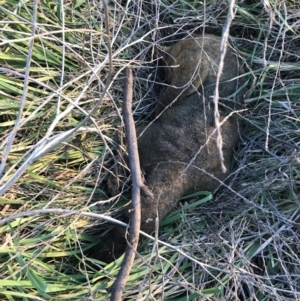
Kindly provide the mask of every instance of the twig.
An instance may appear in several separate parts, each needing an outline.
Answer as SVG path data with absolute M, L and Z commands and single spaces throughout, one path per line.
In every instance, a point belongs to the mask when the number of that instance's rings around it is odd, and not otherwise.
M 51 214 L 60 214 L 68 216 L 75 215 L 89 217 L 97 219 L 105 220 L 105 221 L 125 227 L 129 226 L 125 223 L 104 214 L 96 214 L 91 212 L 87 212 L 79 210 L 72 210 L 56 208 L 51 208 L 53 209 L 40 209 L 22 212 L 10 215 L 9 217 L 2 217 L 4 216 L 0 211 L 0 227 L 13 221 L 16 220 L 20 219 L 19 222 L 21 226 L 21 219 L 25 217 L 36 216 L 34 215 Z M 57 217 L 61 219 L 61 216 Z M 150 235 L 146 235 L 147 238 Z
M 50 209 L 41 209 L 29 211 L 21 212 L 10 216 L 6 218 L 0 219 L 0 227 L 14 220 L 29 216 L 33 216 L 45 214 L 61 214 L 65 216 L 63 217 L 70 216 L 74 216 L 74 215 L 90 217 L 92 218 L 105 220 L 112 223 L 117 224 L 123 227 L 127 227 L 127 224 L 103 214 L 99 214 L 77 210 L 72 210 L 56 208 Z M 140 234 L 158 244 L 160 244 L 177 252 L 203 268 L 207 273 L 210 273 L 209 270 L 214 270 L 219 272 L 232 273 L 232 271 L 224 268 L 220 268 L 215 266 L 204 263 L 194 258 L 190 255 L 182 250 L 183 248 L 180 246 L 174 246 L 158 239 L 140 230 Z M 61 216 L 56 217 L 61 219 Z M 2 216 L 1 212 L 0 214 L 1 218 Z M 257 207 L 261 209 L 258 205 Z M 252 207 L 248 209 L 249 211 Z
M 141 175 L 136 133 L 135 126 L 132 114 L 132 88 L 133 84 L 132 71 L 130 68 L 126 68 L 124 95 L 122 111 L 123 111 L 123 119 L 125 127 L 126 137 L 128 148 L 129 160 L 132 179 L 132 199 L 133 213 L 131 219 L 131 223 L 124 259 L 118 275 L 111 289 L 111 301 L 121 301 L 124 288 L 132 266 L 138 242 L 141 219 L 140 194 L 141 189 L 143 186 Z
M 219 88 L 220 78 L 222 74 L 226 52 L 227 43 L 229 34 L 230 25 L 234 17 L 234 10 L 235 0 L 231 0 L 228 9 L 227 20 L 225 28 L 222 35 L 221 49 L 221 55 L 220 59 L 218 72 L 216 80 L 216 86 L 213 100 L 214 102 L 215 107 L 214 112 L 215 120 L 215 124 L 217 132 L 217 146 L 221 165 L 222 171 L 225 172 L 227 170 L 224 163 L 224 157 L 222 148 L 223 146 L 223 141 L 221 132 L 220 121 L 220 115 L 218 107 L 219 93 Z

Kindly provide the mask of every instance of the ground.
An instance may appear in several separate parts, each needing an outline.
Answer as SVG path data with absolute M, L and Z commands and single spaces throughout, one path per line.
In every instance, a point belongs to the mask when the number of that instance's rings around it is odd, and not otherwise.
M 134 73 L 134 117 L 137 124 L 149 119 L 163 87 L 163 75 L 155 54 L 155 46 L 159 44 L 167 46 L 192 33 L 206 32 L 220 35 L 229 27 L 229 39 L 247 68 L 250 78 L 242 114 L 237 114 L 241 124 L 241 142 L 233 160 L 233 173 L 226 186 L 213 196 L 210 192 L 200 192 L 186 198 L 193 201 L 173 212 L 162 222 L 158 238 L 143 241 L 127 284 L 124 300 L 300 300 L 299 265 L 299 147 L 298 127 L 300 84 L 299 65 L 300 59 L 299 12 L 300 4 L 296 1 L 236 1 L 233 7 L 234 18 L 230 24 L 227 16 L 232 1 L 179 1 L 140 2 L 110 1 L 108 5 L 109 31 L 108 36 L 103 3 L 99 1 L 69 1 L 65 3 L 44 1 L 32 2 L 3 1 L 0 6 L 0 62 L 0 132 L 1 136 L 0 199 L 1 220 L 0 225 L 0 292 L 2 300 L 107 300 L 109 296 L 106 290 L 112 283 L 119 270 L 121 258 L 108 265 L 88 257 L 88 250 L 110 234 L 111 223 L 106 220 L 110 217 L 118 219 L 118 210 L 130 201 L 130 186 L 126 185 L 118 195 L 112 196 L 107 193 L 107 177 L 116 163 L 122 129 L 121 105 L 123 96 L 124 67 L 130 65 Z

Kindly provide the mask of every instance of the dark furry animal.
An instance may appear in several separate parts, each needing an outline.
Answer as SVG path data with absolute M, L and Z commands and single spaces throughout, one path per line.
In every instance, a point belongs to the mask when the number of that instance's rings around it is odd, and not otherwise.
M 145 125 L 137 127 L 137 131 L 140 135 L 138 143 L 141 167 L 145 174 L 146 184 L 153 194 L 155 199 L 141 198 L 142 217 L 141 230 L 151 234 L 155 229 L 155 221 L 157 214 L 160 221 L 175 207 L 182 196 L 203 190 L 214 191 L 230 173 L 222 173 L 216 142 L 216 137 L 214 121 L 214 106 L 211 99 L 213 95 L 220 56 L 221 38 L 211 35 L 205 35 L 181 41 L 171 47 L 163 48 L 165 52 L 164 57 L 166 65 L 165 70 L 168 86 L 162 95 L 156 114 L 162 113 L 159 118 L 152 123 L 145 129 Z M 243 82 L 236 78 L 241 71 L 238 59 L 230 48 L 228 48 L 219 90 L 220 100 L 226 103 L 229 107 L 233 108 L 234 104 L 240 102 L 244 91 L 237 93 L 232 101 L 225 98 L 237 92 Z M 124 252 L 126 244 L 124 227 L 115 226 L 108 240 L 100 244 L 94 255 L 104 261 L 109 262 Z M 228 171 L 230 170 L 233 153 L 239 141 L 238 124 L 234 117 L 230 117 L 222 124 L 221 129 L 224 143 L 223 150 L 225 165 Z M 124 221 L 130 220 L 130 208 L 124 208 Z M 220 109 L 221 121 L 228 115 L 227 111 Z

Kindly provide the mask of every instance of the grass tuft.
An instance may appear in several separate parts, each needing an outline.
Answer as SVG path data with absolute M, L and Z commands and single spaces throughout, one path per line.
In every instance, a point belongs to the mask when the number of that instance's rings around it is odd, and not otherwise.
M 95 1 L 52 2 L 40 0 L 35 7 L 33 1 L 1 1 L 0 10 L 0 209 L 1 219 L 20 213 L 40 209 L 64 209 L 103 214 L 117 218 L 119 209 L 128 202 L 130 191 L 127 186 L 118 196 L 110 197 L 107 192 L 106 179 L 116 162 L 118 138 L 122 132 L 121 108 L 123 89 L 123 69 L 130 64 L 134 72 L 134 116 L 137 123 L 148 120 L 163 87 L 163 77 L 154 54 L 154 47 L 158 44 L 168 45 L 192 33 L 208 32 L 221 35 L 227 19 L 228 1 L 221 0 L 200 2 L 191 0 L 138 2 L 109 1 L 110 35 L 112 47 L 112 80 L 107 93 L 103 94 L 109 73 L 108 41 L 103 2 Z M 299 2 L 295 1 L 257 1 L 247 0 L 235 2 L 235 17 L 230 28 L 231 43 L 236 47 L 247 69 L 249 80 L 245 103 L 246 112 L 239 116 L 243 128 L 241 144 L 235 155 L 233 175 L 214 197 L 210 192 L 200 192 L 182 199 L 182 205 L 162 222 L 159 237 L 143 241 L 133 267 L 124 295 L 124 300 L 295 300 L 300 299 L 299 204 L 299 180 L 300 52 Z M 82 215 L 67 215 L 57 212 L 16 218 L 0 226 L 0 300 L 108 300 L 107 288 L 112 284 L 120 268 L 122 257 L 107 265 L 87 255 L 94 245 L 108 235 L 112 225 L 102 219 L 96 219 Z M 88 122 L 81 123 L 95 107 L 95 112 Z

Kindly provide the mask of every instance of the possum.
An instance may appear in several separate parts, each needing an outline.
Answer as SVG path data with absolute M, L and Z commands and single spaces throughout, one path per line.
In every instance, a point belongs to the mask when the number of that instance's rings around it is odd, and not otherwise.
M 151 234 L 155 229 L 156 217 L 160 221 L 172 210 L 176 207 L 181 197 L 186 195 L 205 190 L 214 192 L 228 175 L 231 168 L 233 155 L 240 139 L 238 121 L 234 116 L 228 118 L 228 112 L 220 108 L 220 115 L 221 131 L 223 139 L 223 148 L 224 162 L 227 172 L 222 171 L 216 140 L 216 132 L 214 120 L 214 106 L 212 102 L 220 58 L 221 38 L 213 35 L 205 35 L 183 40 L 169 47 L 164 47 L 165 77 L 168 84 L 161 96 L 155 115 L 159 117 L 149 124 L 137 126 L 139 156 L 141 168 L 145 177 L 146 184 L 155 198 L 141 197 L 141 230 Z M 235 103 L 241 103 L 244 92 L 243 86 L 245 82 L 238 77 L 244 71 L 240 66 L 240 62 L 232 49 L 228 47 L 224 62 L 223 73 L 220 80 L 219 92 L 220 100 L 224 99 L 228 107 L 233 108 Z M 112 233 L 106 241 L 99 243 L 96 256 L 104 261 L 109 262 L 121 255 L 125 250 L 126 245 L 125 230 L 122 226 L 114 226 Z M 123 211 L 123 220 L 128 222 L 132 211 L 128 206 Z M 228 99 L 229 95 L 233 95 L 233 99 Z

